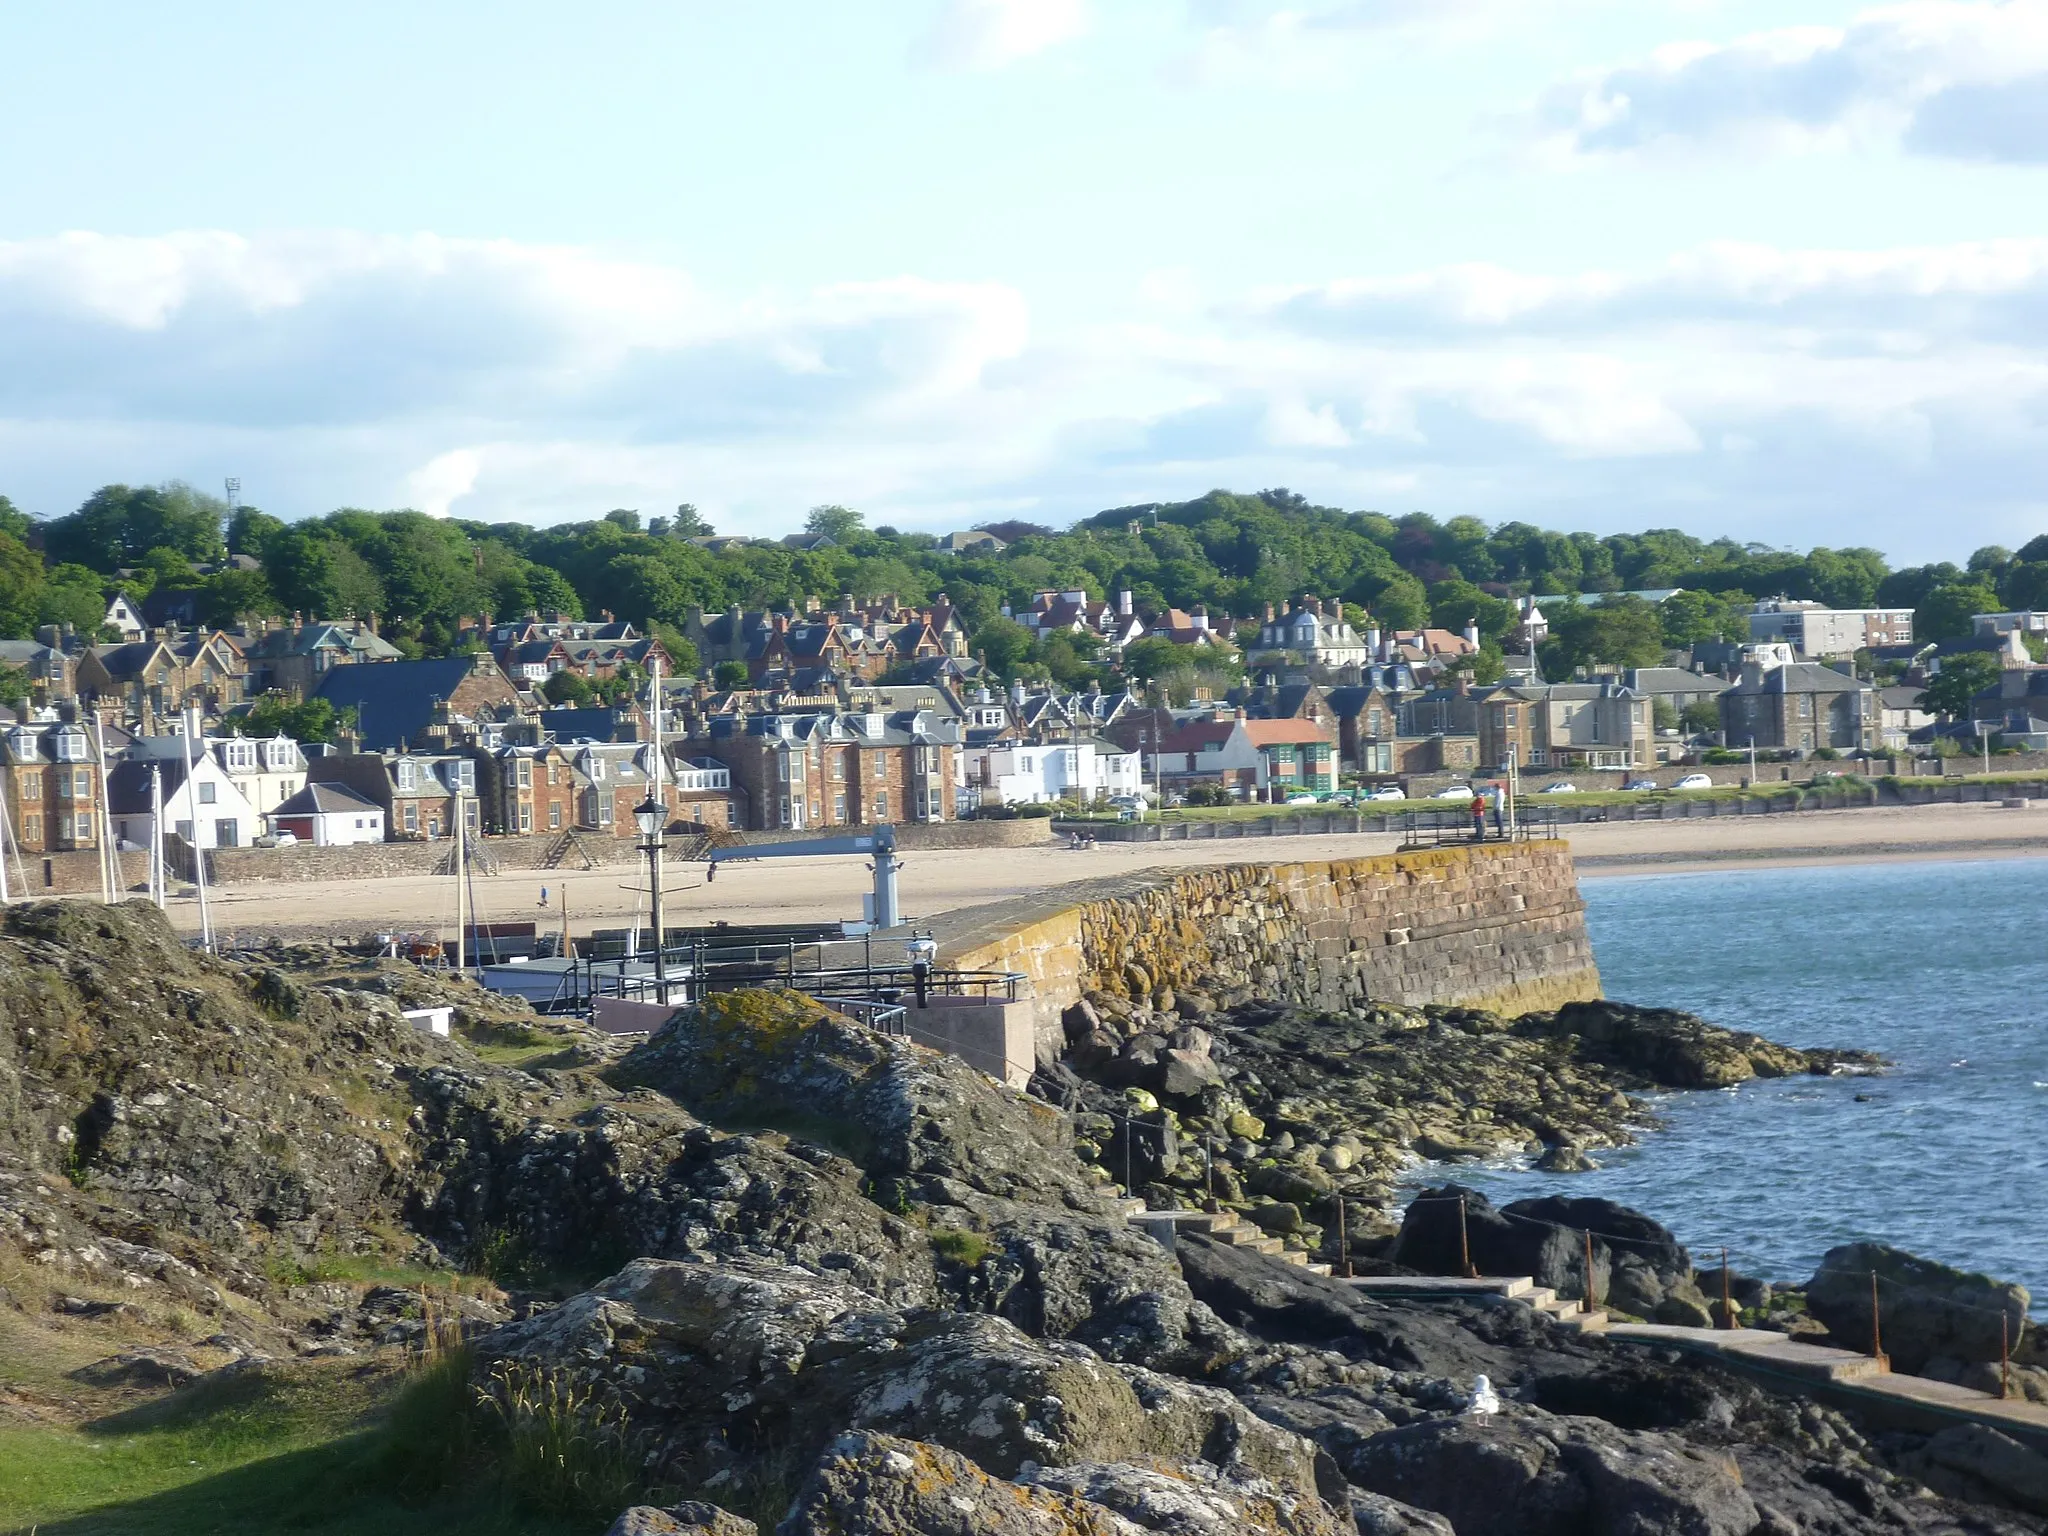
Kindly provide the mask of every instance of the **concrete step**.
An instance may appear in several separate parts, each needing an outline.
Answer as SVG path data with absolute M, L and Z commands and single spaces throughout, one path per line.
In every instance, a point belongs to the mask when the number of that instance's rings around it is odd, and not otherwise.
M 1557 1317 L 1558 1326 L 1568 1331 L 1584 1333 L 1605 1333 L 1612 1323 L 1609 1314 L 1600 1308 L 1590 1312 L 1575 1311 Z
M 1312 1261 L 1307 1263 L 1303 1266 L 1310 1272 L 1328 1278 L 1332 1272 L 1332 1266 L 1326 1263 Z
M 1276 1257 L 1286 1252 L 1285 1246 L 1280 1238 L 1261 1238 L 1237 1245 L 1249 1248 L 1264 1255 Z

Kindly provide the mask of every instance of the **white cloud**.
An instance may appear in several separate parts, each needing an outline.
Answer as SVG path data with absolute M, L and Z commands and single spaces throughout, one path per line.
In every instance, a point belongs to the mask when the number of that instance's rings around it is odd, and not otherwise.
M 2048 240 L 1860 252 L 1707 245 L 1645 270 L 1549 273 L 1471 264 L 1248 294 L 1218 305 L 1188 273 L 1157 273 L 1112 321 L 1048 315 L 1011 287 L 901 277 L 790 294 L 708 292 L 678 269 L 550 246 L 343 234 L 65 237 L 0 245 L 0 491 L 44 515 L 66 511 L 100 482 L 241 477 L 250 501 L 284 515 L 403 503 L 466 517 L 546 521 L 691 500 L 731 530 L 787 532 L 816 501 L 846 501 L 899 526 L 950 527 L 998 512 L 1051 519 L 1223 485 L 1285 484 L 1342 504 L 1611 528 L 1670 522 L 1764 539 L 1887 545 L 1903 556 L 1945 553 L 1954 527 L 2013 545 L 2042 530 L 2048 467 Z
M 1005 68 L 1084 34 L 1089 25 L 1087 0 L 945 0 L 937 19 L 914 51 L 921 62 L 946 71 L 987 71 Z
M 1726 43 L 1675 43 L 1635 62 L 1587 74 L 1554 87 L 1536 103 L 1530 122 L 1549 150 L 1569 156 L 1629 154 L 1678 146 L 1721 143 L 1791 149 L 1895 141 L 1918 153 L 1970 160 L 2048 163 L 2048 0 L 1910 0 L 1864 12 L 1844 28 L 1800 27 L 1757 33 Z
M 482 455 L 475 448 L 460 448 L 440 454 L 407 476 L 408 502 L 415 508 L 437 518 L 448 517 L 453 502 L 467 495 L 474 489 L 483 466 Z

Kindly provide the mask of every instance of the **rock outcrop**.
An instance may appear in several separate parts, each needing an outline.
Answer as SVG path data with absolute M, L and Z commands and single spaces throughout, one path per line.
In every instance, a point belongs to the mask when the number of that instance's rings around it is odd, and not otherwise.
M 1828 1250 L 1805 1290 L 1807 1310 L 1850 1348 L 1866 1348 L 1872 1337 L 1872 1299 L 1875 1292 L 1883 1348 L 1898 1370 L 1916 1374 L 1943 1357 L 1958 1362 L 1997 1362 L 2003 1347 L 2019 1348 L 2026 1334 L 2030 1296 L 2026 1288 L 1930 1261 L 1880 1243 L 1852 1243 Z

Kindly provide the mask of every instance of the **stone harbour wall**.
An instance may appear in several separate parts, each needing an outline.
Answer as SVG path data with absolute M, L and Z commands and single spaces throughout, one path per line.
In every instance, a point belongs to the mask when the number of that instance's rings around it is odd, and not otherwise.
M 1056 888 L 1037 896 L 962 910 L 936 926 L 944 962 L 966 969 L 1012 971 L 1030 978 L 1040 1058 L 1058 1049 L 1060 1013 L 1089 991 L 1160 1003 L 1163 994 L 1196 989 L 1222 1004 L 1255 996 L 1337 1009 L 1363 1001 L 1459 1004 L 1519 1014 L 1601 995 L 1569 848 L 1561 840 L 1449 847 L 1346 860 L 1156 871 Z

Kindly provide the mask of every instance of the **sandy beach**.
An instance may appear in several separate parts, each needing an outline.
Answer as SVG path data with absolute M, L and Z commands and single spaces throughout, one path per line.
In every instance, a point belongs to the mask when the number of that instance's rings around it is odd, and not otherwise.
M 2048 802 L 2017 811 L 1992 804 L 1896 807 L 1664 822 L 1598 824 L 1566 830 L 1584 876 L 1686 872 L 1757 864 L 1790 865 L 1908 859 L 2048 856 Z M 1149 868 L 1354 857 L 1394 850 L 1395 836 L 1362 834 L 1151 844 L 1104 843 L 1081 853 L 1056 844 L 1041 848 L 910 853 L 905 860 L 901 886 L 906 910 L 919 918 L 1069 882 Z M 373 932 L 435 933 L 455 923 L 454 888 L 446 878 L 416 877 L 363 882 L 271 883 L 225 887 L 211 893 L 213 924 L 222 935 L 355 936 Z M 865 859 L 840 858 L 728 864 L 708 883 L 700 866 L 671 866 L 665 883 L 667 920 L 672 926 L 829 920 L 858 915 L 869 880 Z M 623 863 L 594 871 L 512 872 L 476 878 L 474 890 L 479 922 L 535 920 L 558 929 L 565 899 L 572 933 L 624 926 L 645 903 L 644 869 Z M 172 902 L 172 920 L 189 931 L 198 929 L 197 901 L 186 896 Z

